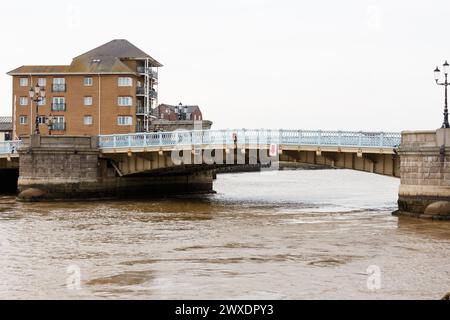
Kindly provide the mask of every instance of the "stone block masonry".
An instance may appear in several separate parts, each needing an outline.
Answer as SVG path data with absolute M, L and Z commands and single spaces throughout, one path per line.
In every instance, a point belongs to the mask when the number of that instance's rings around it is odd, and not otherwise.
M 399 195 L 399 210 L 394 215 L 403 215 L 441 220 L 450 220 L 450 129 L 440 129 L 436 131 L 403 132 L 402 137 L 402 142 L 399 152 L 401 163 L 400 167 L 401 183 Z
M 28 201 L 57 200 L 102 199 L 124 197 L 150 197 L 158 194 L 200 192 L 211 192 L 213 181 L 211 172 L 192 174 L 153 177 L 149 176 L 120 177 L 109 159 L 101 157 L 98 147 L 97 137 L 59 136 L 32 136 L 24 140 L 24 146 L 20 148 L 20 167 L 18 183 L 19 200 Z

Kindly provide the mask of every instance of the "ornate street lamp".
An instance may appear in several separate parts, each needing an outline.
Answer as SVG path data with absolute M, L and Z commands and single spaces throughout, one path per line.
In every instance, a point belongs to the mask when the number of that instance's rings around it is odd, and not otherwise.
M 48 118 L 45 120 L 47 120 L 46 123 L 48 127 L 50 137 L 52 134 L 53 126 L 56 121 L 56 119 L 51 113 Z
M 36 135 L 40 135 L 39 124 L 39 111 L 38 106 L 39 108 L 39 103 L 45 99 L 46 93 L 45 88 L 41 87 L 37 84 L 35 87 L 31 87 L 29 91 L 29 95 L 32 101 L 34 101 L 36 105 L 36 113 L 35 124 L 36 128 L 35 129 L 35 133 Z
M 448 76 L 450 69 L 450 65 L 446 60 L 443 66 L 443 70 L 445 78 L 445 82 L 439 82 L 440 78 L 441 71 L 438 66 L 434 71 L 435 80 L 437 84 L 445 87 L 445 99 L 444 118 L 444 122 L 442 126 L 442 128 L 450 128 L 449 120 L 448 101 L 448 87 L 450 84 L 448 81 Z

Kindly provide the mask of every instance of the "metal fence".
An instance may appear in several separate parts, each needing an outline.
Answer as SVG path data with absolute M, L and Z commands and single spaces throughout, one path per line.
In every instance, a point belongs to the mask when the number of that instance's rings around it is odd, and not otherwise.
M 0 142 L 0 154 L 3 155 L 8 155 L 12 154 L 17 153 L 18 149 L 22 142 L 20 141 L 7 141 L 3 142 Z
M 216 130 L 161 132 L 153 133 L 142 133 L 123 135 L 105 135 L 99 136 L 99 145 L 101 149 L 116 148 L 152 147 L 203 145 L 232 145 L 236 143 L 240 145 L 257 145 L 278 144 L 282 145 L 315 146 L 354 147 L 379 148 L 398 148 L 401 142 L 401 133 L 385 132 L 362 132 L 340 131 L 320 131 L 298 130 L 250 130 L 240 129 L 238 130 Z

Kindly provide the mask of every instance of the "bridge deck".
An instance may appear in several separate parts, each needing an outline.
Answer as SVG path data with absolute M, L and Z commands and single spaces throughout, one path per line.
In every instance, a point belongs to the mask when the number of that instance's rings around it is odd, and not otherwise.
M 250 148 L 267 148 L 272 144 L 277 144 L 284 150 L 293 150 L 298 149 L 314 151 L 319 149 L 323 151 L 333 151 L 393 154 L 401 142 L 401 133 L 387 132 L 368 132 L 334 131 L 283 130 L 251 130 L 240 129 L 236 130 L 219 130 L 185 131 L 128 134 L 122 135 L 99 135 L 99 147 L 103 153 L 121 153 L 131 151 L 137 152 L 170 151 L 176 148 L 189 148 L 193 146 L 208 149 L 243 147 Z M 0 142 L 0 158 L 18 157 L 17 151 L 22 142 L 17 141 Z
M 119 135 L 103 135 L 99 137 L 99 146 L 103 153 L 118 153 L 131 151 L 138 152 L 145 152 L 161 150 L 168 151 L 178 148 L 200 147 L 206 149 L 221 149 L 236 146 L 250 148 L 264 148 L 276 143 L 283 149 L 290 150 L 298 149 L 314 151 L 318 149 L 325 151 L 360 152 L 369 153 L 382 153 L 393 154 L 400 144 L 401 140 L 401 133 L 334 131 L 275 130 L 242 130 L 217 130 L 166 132 Z

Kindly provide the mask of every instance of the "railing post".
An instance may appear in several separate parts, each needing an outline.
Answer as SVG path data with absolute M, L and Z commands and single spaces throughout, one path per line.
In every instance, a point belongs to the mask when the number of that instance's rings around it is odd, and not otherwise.
M 380 134 L 380 147 L 383 147 L 384 145 L 384 134 L 382 131 Z
M 363 133 L 364 132 L 359 132 L 359 147 L 362 147 Z
M 302 145 L 303 139 L 303 132 L 302 130 L 298 130 L 298 142 L 299 146 Z
M 113 147 L 116 148 L 117 146 L 117 137 L 115 136 L 113 136 Z
M 128 147 L 132 147 L 132 142 L 131 135 L 128 135 L 128 139 L 127 137 L 128 143 Z
M 159 145 L 162 146 L 163 146 L 163 136 L 161 132 L 159 134 Z
M 342 131 L 339 131 L 338 134 L 338 146 L 341 147 L 342 145 Z
M 318 145 L 321 145 L 322 143 L 322 133 L 321 129 L 318 133 Z

